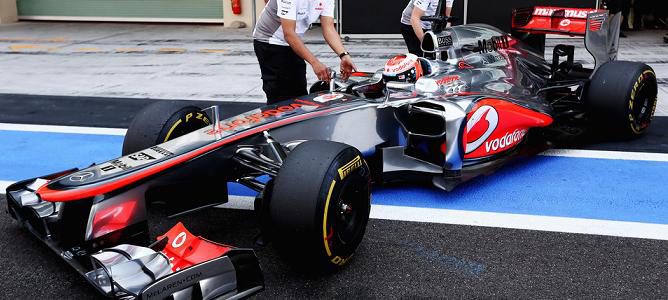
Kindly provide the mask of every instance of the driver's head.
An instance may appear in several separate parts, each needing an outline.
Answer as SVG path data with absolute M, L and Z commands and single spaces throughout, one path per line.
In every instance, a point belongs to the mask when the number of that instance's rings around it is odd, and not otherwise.
M 407 54 L 398 55 L 390 59 L 385 65 L 383 76 L 385 82 L 391 81 L 408 82 L 416 82 L 423 74 L 423 70 L 420 62 L 418 56 L 409 53 Z

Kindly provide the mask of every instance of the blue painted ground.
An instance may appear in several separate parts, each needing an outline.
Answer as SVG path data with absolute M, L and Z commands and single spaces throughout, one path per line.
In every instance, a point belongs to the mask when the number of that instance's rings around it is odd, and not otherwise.
M 380 188 L 374 191 L 374 204 L 525 214 L 613 220 L 668 224 L 668 162 L 654 162 L 552 157 L 536 157 L 506 167 L 492 176 L 480 178 L 461 186 L 449 193 L 435 189 L 422 187 Z M 46 174 L 73 167 L 84 167 L 93 162 L 99 162 L 118 157 L 123 139 L 118 136 L 0 131 L 0 180 L 13 181 Z M 236 195 L 255 195 L 247 189 L 230 184 L 230 193 Z

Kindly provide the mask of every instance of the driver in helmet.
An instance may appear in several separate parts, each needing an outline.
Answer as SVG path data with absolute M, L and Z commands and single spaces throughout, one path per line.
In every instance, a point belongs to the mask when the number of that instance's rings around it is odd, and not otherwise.
M 414 83 L 425 74 L 420 58 L 416 55 L 411 53 L 393 56 L 385 65 L 383 72 L 383 78 L 385 82 L 393 81 L 398 82 L 403 82 Z

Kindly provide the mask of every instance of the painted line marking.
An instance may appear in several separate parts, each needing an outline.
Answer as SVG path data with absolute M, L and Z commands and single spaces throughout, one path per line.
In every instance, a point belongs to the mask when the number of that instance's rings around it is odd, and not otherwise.
M 227 50 L 223 49 L 201 49 L 200 52 L 207 53 L 224 53 L 228 52 Z
M 86 127 L 74 126 L 41 125 L 21 124 L 0 123 L 0 130 L 11 131 L 43 132 L 58 133 L 86 134 L 103 135 L 125 136 L 127 129 L 117 128 Z
M 0 42 L 37 42 L 56 43 L 63 43 L 68 41 L 68 39 L 60 37 L 56 37 L 58 38 L 0 38 Z
M 10 45 L 8 48 L 13 52 L 30 51 L 34 52 L 51 51 L 55 51 L 58 49 L 56 48 L 48 47 L 40 45 Z
M 142 48 L 118 48 L 114 50 L 117 53 L 140 53 L 144 52 L 144 49 Z
M 459 210 L 410 207 L 383 205 L 377 205 L 373 204 L 371 210 L 370 218 L 386 220 L 430 223 L 501 228 L 527 230 L 555 232 L 609 236 L 663 240 L 668 240 L 668 225 L 633 222 L 545 216 L 518 214 L 469 211 Z M 230 196 L 228 203 L 216 207 L 219 208 L 245 210 L 253 210 L 254 197 L 240 196 Z
M 619 160 L 647 161 L 668 162 L 668 154 L 662 153 L 632 152 L 611 151 L 591 150 L 558 149 L 550 149 L 540 154 L 540 155 L 547 156 L 581 158 L 608 159 Z
M 186 52 L 186 49 L 182 48 L 162 48 L 158 49 L 158 52 L 165 53 L 182 53 Z
M 78 48 L 77 50 L 76 48 L 76 52 L 97 53 L 99 52 L 103 52 L 105 51 L 98 48 Z

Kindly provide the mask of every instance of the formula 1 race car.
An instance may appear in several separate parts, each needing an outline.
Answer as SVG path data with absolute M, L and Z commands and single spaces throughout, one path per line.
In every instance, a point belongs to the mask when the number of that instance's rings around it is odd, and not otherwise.
M 391 59 L 384 70 L 373 73 L 355 73 L 350 80 L 314 85 L 314 93 L 220 120 L 220 107 L 202 108 L 164 101 L 156 103 L 139 112 L 129 128 L 124 141 L 122 157 L 80 170 L 76 169 L 19 182 L 7 188 L 8 212 L 73 266 L 106 296 L 122 298 L 186 298 L 241 297 L 262 289 L 262 279 L 255 255 L 249 250 L 237 249 L 194 237 L 180 225 L 149 243 L 147 215 L 151 204 L 160 203 L 169 208 L 172 217 L 228 202 L 226 182 L 238 182 L 259 193 L 254 203 L 264 238 L 293 264 L 334 270 L 346 265 L 362 240 L 370 214 L 370 183 L 427 182 L 447 191 L 474 177 L 489 173 L 519 155 L 540 151 L 554 139 L 574 137 L 589 129 L 617 137 L 635 137 L 648 130 L 657 101 L 657 80 L 651 68 L 641 63 L 616 61 L 619 16 L 611 17 L 606 11 L 552 8 L 515 11 L 513 36 L 486 25 L 466 25 L 444 28 L 449 18 L 441 16 L 424 18 L 435 24 L 422 43 L 425 56 L 411 61 L 407 56 Z M 597 62 L 591 69 L 574 62 L 574 47 L 561 45 L 554 47 L 554 60 L 548 64 L 541 53 L 541 36 L 546 33 L 585 35 L 585 45 Z

